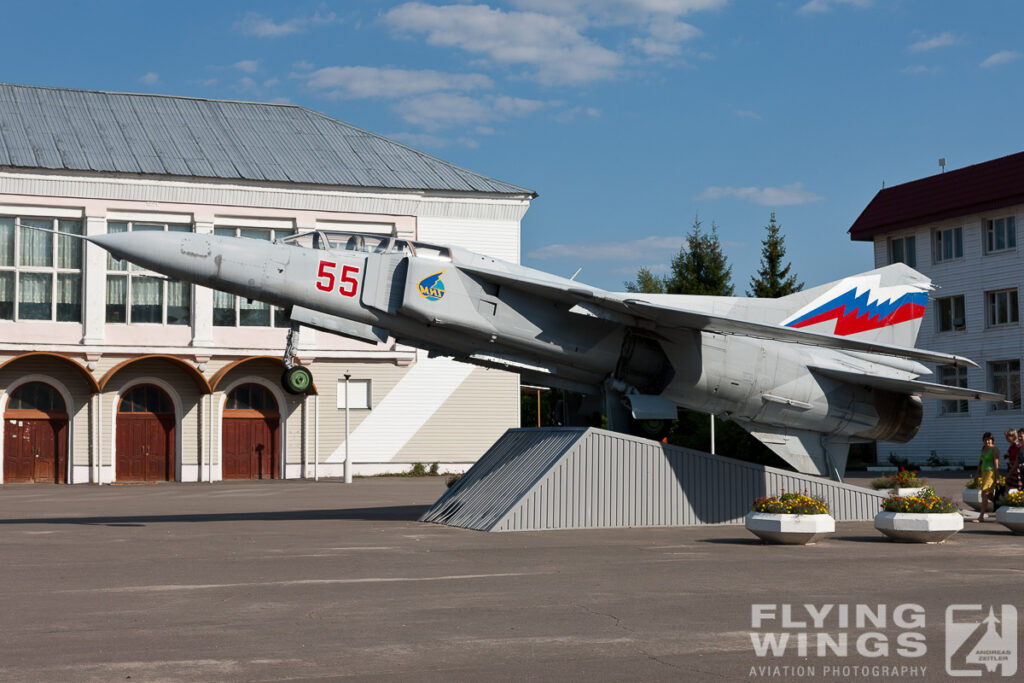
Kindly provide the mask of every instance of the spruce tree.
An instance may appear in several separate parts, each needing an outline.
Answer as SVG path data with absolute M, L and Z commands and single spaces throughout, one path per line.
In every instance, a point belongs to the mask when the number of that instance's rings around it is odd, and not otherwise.
M 777 224 L 775 213 L 771 212 L 769 225 L 765 226 L 767 234 L 762 243 L 762 253 L 759 272 L 751 278 L 750 288 L 747 292 L 747 296 L 766 298 L 777 298 L 803 290 L 803 283 L 798 282 L 795 274 L 790 274 L 791 264 L 787 263 L 782 267 L 786 252 L 781 226 Z
M 632 282 L 626 282 L 625 287 L 627 292 L 636 293 L 665 293 L 665 283 L 663 278 L 656 276 L 646 267 L 641 267 L 637 274 L 636 280 Z
M 676 294 L 689 294 L 723 296 L 733 296 L 734 289 L 731 279 L 732 271 L 723 252 L 714 221 L 710 233 L 703 232 L 699 215 L 695 217 L 691 233 L 687 237 L 687 243 L 671 261 L 671 275 L 665 280 L 666 292 Z

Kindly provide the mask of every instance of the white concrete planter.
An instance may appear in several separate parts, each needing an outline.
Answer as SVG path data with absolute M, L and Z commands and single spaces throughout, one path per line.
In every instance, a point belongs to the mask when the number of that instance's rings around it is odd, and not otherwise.
M 1024 534 L 1024 507 L 1012 507 L 1006 506 L 998 509 L 995 516 L 997 522 L 1005 526 L 1016 534 Z
M 900 497 L 910 497 L 918 495 L 927 487 L 915 487 L 913 488 L 896 488 L 890 490 L 893 495 Z
M 980 511 L 981 507 L 981 489 L 967 489 L 965 488 L 962 493 L 962 500 L 966 505 L 976 511 Z
M 897 513 L 882 511 L 874 517 L 874 526 L 885 535 L 895 541 L 917 543 L 940 543 L 961 530 L 964 526 L 963 517 L 958 513 Z
M 805 545 L 815 543 L 826 535 L 835 531 L 835 520 L 829 514 L 819 514 L 807 515 L 749 512 L 745 518 L 745 527 L 763 541 L 768 543 Z

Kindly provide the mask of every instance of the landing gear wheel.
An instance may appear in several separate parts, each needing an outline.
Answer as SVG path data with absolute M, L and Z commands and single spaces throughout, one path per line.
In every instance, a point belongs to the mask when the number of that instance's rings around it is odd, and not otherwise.
M 312 377 L 311 373 L 307 368 L 300 366 L 294 366 L 284 371 L 281 381 L 283 387 L 288 393 L 295 394 L 303 394 L 307 392 L 312 385 Z
M 668 436 L 671 430 L 672 424 L 672 420 L 642 420 L 630 419 L 630 430 L 633 435 L 657 441 L 660 441 Z

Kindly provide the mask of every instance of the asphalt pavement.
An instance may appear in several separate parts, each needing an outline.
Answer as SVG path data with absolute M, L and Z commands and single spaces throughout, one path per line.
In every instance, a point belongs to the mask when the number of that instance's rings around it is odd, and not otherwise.
M 483 533 L 420 523 L 415 520 L 444 490 L 443 478 L 372 478 L 353 483 L 288 481 L 138 486 L 0 486 L 0 679 L 11 681 L 264 681 L 278 680 L 485 681 L 957 680 L 946 672 L 981 672 L 974 680 L 1010 680 L 1001 664 L 992 671 L 969 659 L 968 646 L 982 638 L 989 608 L 1006 623 L 1002 647 L 1013 646 L 1014 676 L 1020 675 L 1019 625 L 1008 631 L 1024 568 L 1024 536 L 1014 536 L 997 523 L 972 524 L 941 546 L 890 543 L 868 523 L 839 523 L 835 535 L 814 546 L 763 546 L 741 526 L 499 533 Z M 940 492 L 959 490 L 968 473 L 943 474 Z

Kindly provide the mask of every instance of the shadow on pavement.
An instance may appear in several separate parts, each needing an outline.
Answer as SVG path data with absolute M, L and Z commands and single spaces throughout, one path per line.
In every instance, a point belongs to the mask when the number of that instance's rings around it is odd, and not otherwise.
M 186 523 L 209 522 L 265 521 L 357 520 L 374 521 L 415 521 L 428 509 L 428 505 L 412 505 L 371 508 L 308 510 L 280 511 L 147 515 L 63 517 L 0 519 L 0 526 L 9 525 L 48 524 L 130 526 L 143 526 L 148 523 Z

